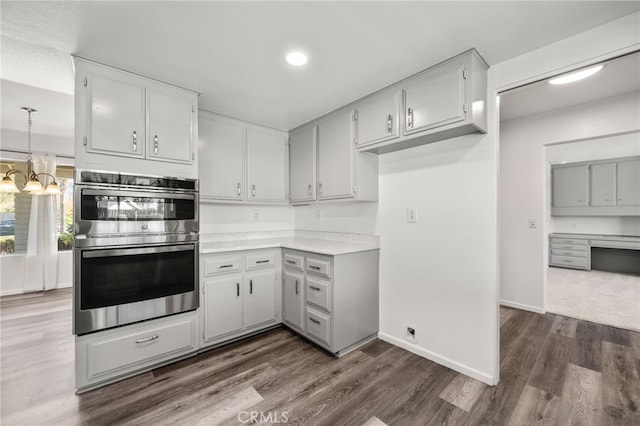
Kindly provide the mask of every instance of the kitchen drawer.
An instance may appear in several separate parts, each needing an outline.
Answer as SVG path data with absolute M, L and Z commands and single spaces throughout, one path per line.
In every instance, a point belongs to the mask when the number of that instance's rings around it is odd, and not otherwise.
M 196 346 L 194 327 L 195 316 L 172 323 L 167 323 L 136 330 L 129 333 L 112 335 L 108 337 L 98 338 L 87 342 L 87 378 L 91 380 L 110 375 L 137 365 L 144 365 L 163 360 L 170 356 L 195 350 Z
M 306 310 L 306 330 L 309 335 L 316 338 L 329 345 L 331 344 L 330 327 L 330 317 L 326 314 L 319 312 L 307 307 Z
M 306 267 L 306 271 L 309 272 L 331 278 L 330 261 L 326 260 L 319 259 L 317 258 L 307 257 Z
M 576 245 L 587 246 L 588 244 L 588 240 L 584 239 L 558 238 L 552 237 L 551 239 L 551 243 L 554 244 L 567 244 Z
M 284 253 L 284 263 L 285 267 L 293 269 L 302 270 L 303 270 L 304 261 L 302 256 L 300 256 L 288 253 Z
M 242 256 L 236 256 L 232 257 L 217 257 L 209 259 L 205 258 L 203 262 L 204 264 L 204 276 L 210 276 L 224 273 L 241 271 L 242 267 Z
M 551 253 L 552 255 L 565 256 L 584 258 L 588 257 L 587 256 L 587 251 L 574 250 L 559 248 L 552 248 Z
M 306 278 L 306 299 L 307 303 L 311 303 L 328 311 L 330 311 L 330 283 L 328 282 L 315 279 L 311 278 Z
M 551 249 L 569 250 L 576 251 L 581 251 L 585 252 L 589 249 L 589 245 L 582 245 L 566 243 L 558 243 L 552 242 L 551 247 Z
M 588 269 L 587 262 L 587 258 L 579 258 L 575 257 L 563 256 L 552 255 L 550 264 L 553 265 L 568 267 L 580 269 Z
M 273 253 L 266 253 L 268 254 L 263 254 L 247 255 L 246 260 L 246 269 L 250 270 L 268 267 L 272 267 L 275 265 L 276 255 Z

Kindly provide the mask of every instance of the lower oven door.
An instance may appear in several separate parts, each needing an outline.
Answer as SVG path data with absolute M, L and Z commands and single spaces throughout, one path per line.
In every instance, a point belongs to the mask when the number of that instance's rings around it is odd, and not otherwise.
M 198 278 L 198 242 L 145 246 L 112 247 L 104 248 L 76 248 L 74 255 L 75 266 L 74 271 L 74 333 L 80 335 L 100 330 L 196 309 L 199 305 Z

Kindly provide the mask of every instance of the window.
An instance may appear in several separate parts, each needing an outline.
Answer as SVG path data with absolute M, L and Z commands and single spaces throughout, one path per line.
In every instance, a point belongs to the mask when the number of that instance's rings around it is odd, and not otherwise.
M 0 255 L 26 253 L 27 247 L 31 200 L 32 194 L 22 193 L 0 193 Z M 56 169 L 56 180 L 60 186 L 61 194 L 57 196 L 57 209 L 58 251 L 68 250 L 72 249 L 73 205 L 73 167 L 60 165 Z M 26 163 L 17 161 L 0 160 L 0 170 L 3 176 L 11 167 L 24 171 L 26 170 Z M 19 188 L 24 183 L 22 176 L 14 175 Z

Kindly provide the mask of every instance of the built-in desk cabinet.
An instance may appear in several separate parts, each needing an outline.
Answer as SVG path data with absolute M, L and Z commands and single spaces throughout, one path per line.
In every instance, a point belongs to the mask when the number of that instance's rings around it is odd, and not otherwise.
M 202 201 L 253 203 L 289 204 L 289 148 L 287 133 L 206 112 L 200 111 L 199 156 L 200 196 Z
M 181 175 L 189 175 L 195 159 L 195 141 L 198 133 L 197 120 L 197 93 L 152 80 L 138 75 L 75 57 L 76 81 L 76 167 L 83 168 L 138 172 L 144 169 L 163 175 L 171 174 L 170 170 L 176 170 Z M 183 166 L 167 166 L 166 163 L 178 163 Z
M 640 216 L 640 157 L 627 157 L 615 159 L 551 165 L 551 216 Z

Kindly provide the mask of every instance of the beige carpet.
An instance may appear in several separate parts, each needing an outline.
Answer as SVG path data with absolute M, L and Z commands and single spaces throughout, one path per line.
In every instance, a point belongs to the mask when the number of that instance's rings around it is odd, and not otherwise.
M 547 311 L 553 313 L 597 323 L 604 324 L 636 331 L 640 331 L 640 276 L 614 273 L 594 270 L 588 271 L 549 267 L 547 278 Z

